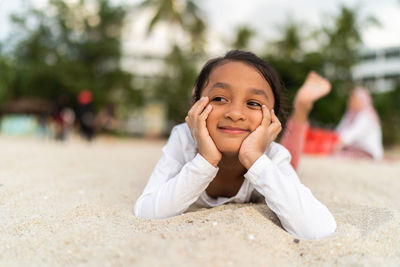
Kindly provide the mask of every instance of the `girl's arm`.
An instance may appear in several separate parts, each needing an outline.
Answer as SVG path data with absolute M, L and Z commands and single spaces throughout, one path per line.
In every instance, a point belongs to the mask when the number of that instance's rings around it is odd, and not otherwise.
M 307 239 L 316 239 L 325 237 L 333 233 L 336 228 L 336 223 L 334 218 L 325 205 L 318 201 L 312 194 L 310 190 L 301 183 L 296 173 L 290 164 L 290 155 L 287 150 L 277 144 L 273 144 L 280 148 L 273 160 L 265 154 L 260 157 L 249 169 L 245 176 L 253 185 L 256 190 L 264 196 L 268 206 L 278 217 L 284 229 L 294 236 Z
M 182 213 L 193 203 L 197 200 L 200 195 L 217 174 L 218 170 L 199 154 L 189 161 L 185 160 L 185 153 L 188 153 L 187 149 L 191 148 L 195 149 L 194 145 L 189 144 L 190 133 L 186 133 L 186 125 L 179 125 L 173 129 L 167 144 L 163 147 L 163 153 L 152 174 L 142 194 L 137 201 L 135 205 L 134 212 L 137 217 L 144 218 L 155 218 L 157 219 L 171 217 Z

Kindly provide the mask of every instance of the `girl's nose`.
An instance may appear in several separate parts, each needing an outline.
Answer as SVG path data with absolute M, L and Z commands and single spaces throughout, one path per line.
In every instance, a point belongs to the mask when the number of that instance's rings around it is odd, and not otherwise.
M 233 121 L 245 120 L 246 117 L 245 116 L 244 111 L 240 107 L 233 105 L 231 107 L 230 106 L 226 112 L 224 117 L 227 119 L 231 119 Z

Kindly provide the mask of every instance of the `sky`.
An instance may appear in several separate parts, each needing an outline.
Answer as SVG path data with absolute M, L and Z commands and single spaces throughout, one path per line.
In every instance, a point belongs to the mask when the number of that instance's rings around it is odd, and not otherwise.
M 308 27 L 318 27 L 328 19 L 338 13 L 341 4 L 351 7 L 356 7 L 360 8 L 362 16 L 374 15 L 380 22 L 382 27 L 375 27 L 364 30 L 363 35 L 364 43 L 367 48 L 381 48 L 395 46 L 400 46 L 400 0 L 331 0 L 327 1 L 315 0 L 250 0 L 246 1 L 240 0 L 202 0 L 197 2 L 204 12 L 209 28 L 209 49 L 217 52 L 222 49 L 222 44 L 227 41 L 232 40 L 235 28 L 241 25 L 247 25 L 255 29 L 260 40 L 272 40 L 279 35 L 278 25 L 282 25 L 286 20 L 291 19 L 300 22 Z M 161 25 L 150 38 L 144 38 L 144 31 L 147 20 L 145 15 L 136 20 L 133 25 L 128 28 L 127 35 L 135 38 L 125 39 L 125 49 L 139 51 L 161 51 L 168 48 L 162 46 L 168 36 L 168 31 Z M 0 0 L 0 41 L 4 39 L 10 32 L 9 14 L 20 10 L 25 0 Z M 43 6 L 47 0 L 31 0 L 36 6 Z M 136 3 L 139 0 L 111 0 L 115 2 Z
M 328 18 L 338 13 L 342 4 L 351 7 L 357 7 L 360 9 L 362 16 L 374 15 L 381 23 L 383 27 L 377 28 L 371 28 L 364 31 L 363 36 L 366 46 L 372 48 L 377 48 L 400 45 L 400 0 L 331 0 L 327 1 L 315 0 L 282 0 L 278 1 L 264 0 L 253 0 L 249 1 L 235 0 L 203 0 L 205 9 L 209 16 L 214 29 L 218 32 L 226 32 L 237 25 L 244 24 L 250 25 L 256 29 L 256 31 L 266 38 L 272 38 L 278 34 L 277 25 L 283 23 L 288 19 L 293 19 L 304 23 L 311 26 L 319 26 Z

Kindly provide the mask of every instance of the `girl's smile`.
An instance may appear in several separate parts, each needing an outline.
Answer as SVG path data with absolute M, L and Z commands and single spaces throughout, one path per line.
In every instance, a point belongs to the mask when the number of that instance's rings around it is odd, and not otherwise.
M 224 133 L 231 134 L 248 134 L 250 131 L 246 129 L 237 127 L 227 126 L 218 126 L 217 129 Z
M 244 63 L 232 61 L 219 66 L 214 69 L 210 75 L 207 85 L 202 92 L 202 96 L 207 96 L 213 108 L 206 121 L 209 133 L 221 153 L 237 154 L 244 139 L 260 125 L 262 118 L 262 113 L 261 106 L 265 105 L 271 110 L 274 106 L 274 97 L 271 87 L 261 74 L 254 68 Z

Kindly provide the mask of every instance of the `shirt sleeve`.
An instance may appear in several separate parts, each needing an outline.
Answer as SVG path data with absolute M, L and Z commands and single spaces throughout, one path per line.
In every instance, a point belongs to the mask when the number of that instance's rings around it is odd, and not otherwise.
M 137 200 L 134 208 L 134 212 L 137 217 L 159 219 L 174 216 L 182 213 L 193 203 L 197 200 L 200 195 L 207 187 L 219 171 L 198 153 L 191 161 L 185 162 L 183 154 L 184 152 L 184 146 L 180 137 L 178 129 L 174 128 L 166 145 L 164 146 L 162 155 L 151 175 L 149 180 L 142 194 Z
M 339 135 L 341 140 L 344 144 L 349 145 L 353 144 L 368 131 L 371 126 L 371 118 L 364 112 L 360 112 L 349 126 L 343 126 L 340 128 Z
M 301 183 L 296 173 L 290 164 L 290 155 L 287 151 L 288 156 L 277 162 L 274 162 L 266 155 L 261 156 L 251 167 L 245 175 L 245 178 L 251 182 L 256 190 L 264 196 L 267 204 L 272 211 L 275 212 L 285 230 L 291 234 L 300 238 L 309 239 L 316 239 L 325 237 L 333 233 L 336 229 L 336 223 L 334 217 L 326 207 L 314 197 L 310 190 Z

